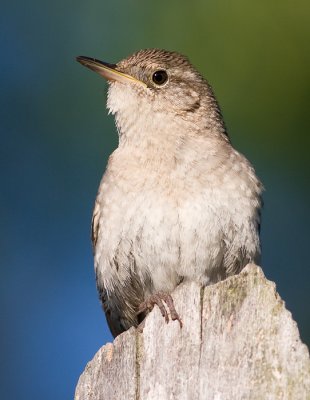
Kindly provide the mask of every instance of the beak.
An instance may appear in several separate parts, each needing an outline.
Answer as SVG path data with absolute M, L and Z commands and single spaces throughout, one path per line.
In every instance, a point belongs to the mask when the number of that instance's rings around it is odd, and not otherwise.
M 146 86 L 146 84 L 130 75 L 121 72 L 116 69 L 118 65 L 104 62 L 96 59 L 83 56 L 79 56 L 75 59 L 83 65 L 96 72 L 106 79 L 110 81 L 117 81 L 123 83 L 138 83 L 142 85 Z

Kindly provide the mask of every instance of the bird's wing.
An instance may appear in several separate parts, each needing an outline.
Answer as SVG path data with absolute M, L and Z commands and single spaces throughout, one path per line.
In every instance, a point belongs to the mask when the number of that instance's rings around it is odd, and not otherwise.
M 100 209 L 100 205 L 98 201 L 96 200 L 93 213 L 91 227 L 91 237 L 93 249 L 94 252 L 95 250 L 96 244 L 97 242 L 99 229 Z

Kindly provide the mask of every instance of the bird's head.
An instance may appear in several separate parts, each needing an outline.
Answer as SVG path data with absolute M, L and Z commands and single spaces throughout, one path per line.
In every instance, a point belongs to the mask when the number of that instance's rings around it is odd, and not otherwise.
M 125 132 L 134 125 L 139 127 L 143 130 L 160 131 L 173 124 L 186 126 L 187 130 L 204 132 L 212 130 L 224 133 L 225 129 L 218 105 L 215 99 L 211 88 L 207 82 L 192 65 L 187 58 L 179 53 L 156 49 L 141 50 L 116 64 L 111 64 L 87 57 L 77 57 L 78 62 L 95 71 L 108 80 L 109 84 L 108 100 L 107 105 L 111 113 L 115 114 L 118 127 L 121 134 Z

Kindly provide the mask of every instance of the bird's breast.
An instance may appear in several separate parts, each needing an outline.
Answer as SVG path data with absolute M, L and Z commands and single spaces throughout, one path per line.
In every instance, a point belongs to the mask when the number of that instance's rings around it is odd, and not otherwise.
M 203 280 L 221 266 L 227 247 L 236 252 L 249 241 L 255 243 L 249 251 L 253 253 L 257 252 L 256 211 L 259 205 L 257 184 L 254 175 L 246 173 L 247 163 L 240 170 L 234 171 L 233 164 L 223 164 L 216 170 L 211 170 L 210 164 L 182 165 L 170 170 L 165 169 L 163 163 L 158 163 L 158 167 L 148 164 L 138 166 L 135 158 L 128 158 L 126 165 L 121 163 L 107 170 L 100 187 L 96 206 L 99 212 L 97 218 L 98 238 L 95 250 L 95 263 L 97 274 L 107 288 L 113 290 L 113 285 L 128 281 L 134 273 L 141 282 L 148 282 L 154 289 L 172 291 L 182 276 Z
M 138 275 L 140 280 L 146 282 L 151 280 L 154 289 L 172 291 L 181 277 L 195 275 L 199 278 L 206 265 L 212 266 L 219 261 L 222 256 L 221 241 L 221 228 L 211 200 L 206 198 L 208 194 L 199 192 L 195 194 L 190 192 L 184 193 L 184 182 L 178 184 L 166 178 L 164 181 L 159 179 L 141 186 L 133 181 L 132 186 L 118 182 L 115 186 L 108 185 L 105 191 L 105 184 L 102 185 L 102 198 L 99 194 L 100 215 L 98 240 L 95 257 L 97 267 L 101 270 L 105 280 L 105 286 L 117 281 L 126 281 L 133 272 Z

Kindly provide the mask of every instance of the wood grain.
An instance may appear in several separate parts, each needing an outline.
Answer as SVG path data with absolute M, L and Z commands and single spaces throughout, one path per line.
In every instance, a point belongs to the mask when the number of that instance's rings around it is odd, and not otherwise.
M 116 338 L 113 344 L 107 344 L 100 349 L 81 375 L 76 389 L 75 400 L 116 400 L 120 399 L 149 400 L 169 399 L 186 400 L 211 400 L 258 399 L 305 400 L 310 399 L 310 363 L 308 349 L 300 340 L 297 326 L 277 292 L 274 284 L 266 279 L 260 267 L 250 264 L 239 275 L 231 277 L 217 284 L 202 289 L 197 283 L 184 283 L 177 288 L 173 294 L 176 308 L 183 321 L 183 329 L 177 321 L 170 321 L 167 325 L 156 307 L 147 318 L 143 333 L 139 333 L 133 328 Z

